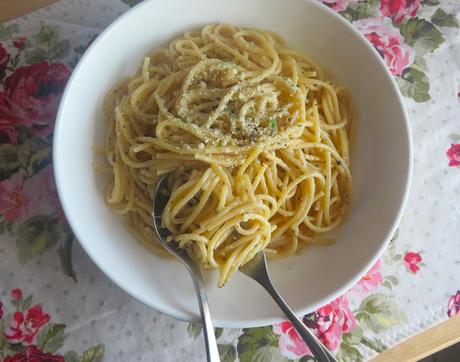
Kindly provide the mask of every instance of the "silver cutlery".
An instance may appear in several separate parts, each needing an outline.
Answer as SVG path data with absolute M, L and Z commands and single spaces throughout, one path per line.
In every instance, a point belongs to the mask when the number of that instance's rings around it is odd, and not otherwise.
M 238 270 L 247 276 L 258 282 L 271 296 L 289 320 L 310 349 L 314 355 L 318 362 L 338 362 L 334 355 L 330 352 L 304 324 L 295 314 L 286 303 L 272 283 L 267 268 L 266 259 L 264 251 L 260 251 L 248 262 L 242 266 L 240 266 Z
M 185 250 L 178 247 L 178 243 L 174 241 L 169 242 L 165 239 L 171 234 L 166 228 L 161 227 L 161 216 L 169 198 L 169 194 L 162 191 L 164 190 L 168 191 L 167 184 L 167 175 L 160 179 L 155 192 L 153 203 L 153 210 L 152 214 L 154 221 L 154 227 L 159 240 L 164 247 L 173 255 L 185 265 L 190 274 L 193 281 L 198 301 L 203 328 L 207 358 L 207 362 L 219 362 L 220 358 L 218 350 L 207 297 L 205 285 L 201 271 L 198 264 L 192 260 Z
M 154 227 L 159 240 L 164 247 L 173 255 L 184 264 L 192 277 L 197 295 L 203 327 L 208 362 L 215 362 L 220 360 L 206 293 L 205 285 L 199 265 L 194 261 L 190 257 L 184 249 L 180 248 L 177 242 L 165 240 L 172 234 L 167 229 L 162 227 L 161 222 L 161 215 L 169 199 L 169 190 L 167 186 L 168 175 L 164 175 L 159 181 L 154 195 L 152 216 L 154 220 Z M 259 283 L 271 296 L 283 312 L 288 318 L 314 355 L 318 362 L 338 362 L 334 355 L 330 352 L 304 324 L 295 314 L 286 303 L 274 286 L 270 278 L 267 268 L 266 260 L 264 250 L 254 255 L 254 258 L 239 268 L 239 271 Z

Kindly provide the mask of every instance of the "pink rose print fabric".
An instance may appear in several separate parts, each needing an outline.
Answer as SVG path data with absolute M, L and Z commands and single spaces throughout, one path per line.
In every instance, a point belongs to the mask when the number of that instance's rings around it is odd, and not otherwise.
M 13 46 L 18 49 L 21 49 L 25 47 L 27 40 L 27 38 L 25 37 L 19 37 L 13 40 Z
M 448 304 L 448 309 L 447 314 L 449 318 L 450 318 L 460 313 L 460 289 L 456 294 L 452 295 L 449 299 Z
M 451 167 L 456 167 L 460 166 L 460 144 L 451 144 L 450 148 L 447 150 L 446 154 L 448 158 L 449 162 L 448 165 Z
M 19 302 L 22 298 L 23 297 L 22 292 L 22 290 L 18 288 L 11 290 L 11 300 L 15 302 Z
M 29 306 L 33 301 L 33 296 L 31 295 L 24 297 L 23 289 L 15 288 L 10 293 L 10 305 L 6 306 L 0 302 L 0 326 L 4 326 L 0 333 L 0 356 L 3 362 L 65 362 L 66 360 L 57 350 L 62 347 L 65 339 L 65 325 L 52 322 L 52 316 L 47 312 L 45 312 L 41 304 L 36 304 L 30 307 Z M 65 354 L 67 358 L 75 357 L 74 361 L 101 362 L 104 352 L 104 347 L 100 345 L 88 348 L 79 358 L 77 352 L 71 351 Z
M 400 23 L 406 18 L 415 16 L 420 5 L 420 0 L 381 0 L 380 5 L 382 15 L 387 16 L 392 18 L 395 23 Z
M 31 345 L 26 348 L 24 352 L 19 352 L 12 356 L 7 356 L 4 360 L 4 362 L 65 362 L 64 357 L 59 355 L 54 355 L 50 353 L 46 353 L 39 349 L 35 345 Z
M 65 85 L 70 75 L 70 70 L 66 65 L 58 63 L 51 63 L 47 61 L 42 62 L 18 68 L 13 74 L 5 78 L 4 85 L 4 91 L 0 91 L 0 124 L 22 124 L 33 128 L 38 135 L 45 136 L 49 135 L 53 128 L 57 109 L 60 98 Z
M 11 56 L 0 42 L 0 81 L 4 78 L 7 66 L 10 60 Z
M 411 47 L 404 43 L 404 39 L 396 28 L 393 27 L 390 19 L 386 18 L 372 18 L 370 19 L 364 19 L 354 23 L 355 27 L 369 40 L 384 60 L 389 69 L 393 75 L 401 75 L 404 69 L 413 63 L 415 54 Z
M 351 292 L 357 295 L 362 298 L 366 297 L 376 289 L 380 285 L 381 285 L 384 279 L 380 271 L 381 263 L 379 259 L 374 265 L 365 276 L 363 276 L 360 280 L 351 290 Z
M 0 143 L 3 143 L 18 144 L 19 131 L 18 130 L 15 125 L 16 121 L 14 117 L 3 117 L 3 119 L 0 118 Z
M 408 270 L 415 274 L 416 273 L 420 270 L 420 264 L 422 261 L 422 257 L 420 253 L 412 252 L 407 252 L 404 257 L 404 262 Z
M 141 0 L 60 0 L 57 4 L 34 15 L 0 24 L 0 280 L 5 284 L 0 290 L 0 362 L 90 362 L 164 359 L 163 351 L 173 361 L 197 361 L 202 359 L 194 345 L 202 343 L 200 326 L 171 320 L 137 303 L 109 282 L 83 253 L 67 223 L 58 200 L 52 166 L 52 142 L 57 108 L 70 74 L 91 41 L 114 19 Z M 459 102 L 460 62 L 457 55 L 460 13 L 456 1 L 416 0 L 317 0 L 357 28 L 378 53 L 394 78 L 407 108 L 414 137 L 414 180 L 411 193 L 412 197 L 400 222 L 400 235 L 395 235 L 380 260 L 343 295 L 312 313 L 301 317 L 303 321 L 340 361 L 364 362 L 411 335 L 422 331 L 421 320 L 428 326 L 440 322 L 414 312 L 413 307 L 421 304 L 419 294 L 406 287 L 414 283 L 432 292 L 424 294 L 423 304 L 428 311 L 443 309 L 445 319 L 460 315 L 459 262 L 460 245 L 458 241 L 460 156 Z M 312 354 L 289 321 L 270 326 L 229 331 L 215 329 L 222 361 L 252 361 L 263 358 L 309 361 Z M 140 320 L 145 329 L 138 329 Z M 328 277 L 326 267 L 322 277 Z
M 37 204 L 34 205 L 34 198 L 29 196 L 34 193 L 35 180 L 29 188 L 28 185 L 24 185 L 23 176 L 19 174 L 15 174 L 9 179 L 0 183 L 0 212 L 6 220 L 12 221 L 15 220 L 23 220 L 34 213 L 34 208 Z
M 345 296 L 341 296 L 332 302 L 314 312 L 309 314 L 304 317 L 304 322 L 306 326 L 314 330 L 316 335 L 328 349 L 335 352 L 339 347 L 343 333 L 351 331 L 356 327 L 356 321 L 352 312 L 349 308 L 348 301 Z M 287 321 L 282 323 L 273 325 L 273 333 L 280 335 L 280 340 L 279 345 L 281 350 L 286 357 L 294 359 L 299 358 L 305 355 L 312 355 L 312 353 L 298 334 L 290 322 Z
M 19 173 L 14 174 L 11 178 L 0 182 L 0 214 L 3 215 L 4 219 L 10 221 L 22 221 L 34 215 L 39 209 L 42 213 L 57 211 L 61 210 L 54 182 L 51 165 L 43 170 L 34 177 L 28 177 Z
M 32 343 L 41 327 L 47 323 L 48 323 L 51 317 L 48 313 L 43 313 L 41 305 L 36 305 L 28 309 L 25 313 L 21 311 L 16 311 L 13 315 L 13 320 L 9 326 L 4 330 L 4 335 L 7 340 L 13 343 L 23 342 L 28 343 Z
M 349 5 L 353 3 L 356 3 L 360 0 L 321 0 L 324 4 L 328 6 L 332 9 L 336 11 L 342 11 L 346 9 Z
M 289 321 L 286 321 L 281 323 L 273 325 L 273 332 L 280 336 L 279 343 L 279 347 L 281 351 L 285 356 L 289 358 L 294 359 L 300 358 L 306 355 L 312 355 L 312 353 L 308 347 L 299 335 L 293 326 Z

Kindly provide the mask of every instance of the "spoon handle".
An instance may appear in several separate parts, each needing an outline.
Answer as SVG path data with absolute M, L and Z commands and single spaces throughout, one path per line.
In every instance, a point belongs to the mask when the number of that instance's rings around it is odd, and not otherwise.
M 326 348 L 323 345 L 317 338 L 303 323 L 295 314 L 283 299 L 272 283 L 268 273 L 257 280 L 262 287 L 268 292 L 291 322 L 301 337 L 313 353 L 318 362 L 338 362 L 335 356 Z
M 195 272 L 191 272 L 191 274 L 194 284 L 198 300 L 203 327 L 203 331 L 205 342 L 207 357 L 207 362 L 220 362 L 220 356 L 218 350 L 213 326 L 208 302 L 206 292 L 204 281 L 200 269 L 196 268 Z

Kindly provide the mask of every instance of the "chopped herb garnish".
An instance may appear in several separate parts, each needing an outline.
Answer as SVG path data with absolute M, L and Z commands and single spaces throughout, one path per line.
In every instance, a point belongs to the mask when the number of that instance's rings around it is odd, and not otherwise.
M 269 128 L 272 129 L 276 129 L 277 127 L 277 120 L 275 119 L 270 119 L 269 122 Z

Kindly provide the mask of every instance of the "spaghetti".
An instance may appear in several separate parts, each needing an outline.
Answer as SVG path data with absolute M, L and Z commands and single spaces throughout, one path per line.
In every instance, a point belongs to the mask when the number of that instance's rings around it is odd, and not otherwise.
M 199 32 L 188 32 L 171 43 L 168 49 L 155 50 L 145 58 L 138 75 L 123 81 L 108 93 L 104 106 L 107 122 L 107 137 L 104 151 L 110 166 L 111 181 L 106 191 L 106 201 L 113 211 L 126 216 L 128 225 L 140 241 L 155 252 L 164 252 L 155 239 L 151 214 L 153 192 L 160 176 L 169 173 L 170 198 L 162 216 L 162 222 L 172 233 L 171 237 L 204 267 L 220 269 L 218 285 L 223 286 L 234 272 L 261 250 L 276 256 L 293 254 L 305 244 L 325 242 L 319 236 L 336 228 L 344 218 L 351 193 L 351 177 L 349 167 L 349 134 L 354 112 L 346 89 L 324 80 L 322 69 L 309 57 L 290 48 L 279 35 L 266 31 L 219 24 L 206 26 Z

